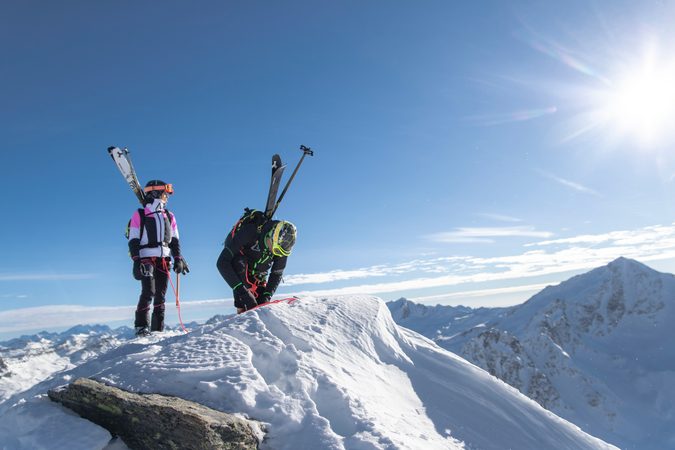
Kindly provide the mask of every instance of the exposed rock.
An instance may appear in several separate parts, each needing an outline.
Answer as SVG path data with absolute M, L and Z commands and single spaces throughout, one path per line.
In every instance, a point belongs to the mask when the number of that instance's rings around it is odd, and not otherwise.
M 9 375 L 9 369 L 5 362 L 4 362 L 2 358 L 0 358 L 0 377 L 2 377 L 6 375 Z
M 259 443 L 253 428 L 247 421 L 232 415 L 211 409 L 197 403 L 178 398 L 155 394 L 135 394 L 88 379 L 80 378 L 69 385 L 49 392 L 50 399 L 63 404 L 85 418 L 107 429 L 112 435 L 121 437 L 125 444 L 132 449 L 256 449 Z

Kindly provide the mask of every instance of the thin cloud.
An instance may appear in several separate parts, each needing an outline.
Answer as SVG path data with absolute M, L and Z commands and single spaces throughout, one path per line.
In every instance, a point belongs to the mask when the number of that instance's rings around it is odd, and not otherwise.
M 493 239 L 477 237 L 473 237 L 454 235 L 453 232 L 445 232 L 443 233 L 438 233 L 426 236 L 426 240 L 427 239 L 434 242 L 442 243 L 465 244 L 470 244 L 474 243 L 481 244 L 491 244 L 497 242 Z
M 0 281 L 64 281 L 95 279 L 98 276 L 95 274 L 69 274 L 45 273 L 0 274 Z
M 534 227 L 528 226 L 512 226 L 510 227 L 464 227 L 455 229 L 455 231 L 443 232 L 426 235 L 425 238 L 434 242 L 445 243 L 468 242 L 493 242 L 492 238 L 515 237 L 530 237 L 545 238 L 553 236 L 553 233 L 545 231 L 537 231 Z
M 558 245 L 577 245 L 581 244 L 594 245 L 604 244 L 617 245 L 637 245 L 639 246 L 661 242 L 668 246 L 671 239 L 673 239 L 673 231 L 675 223 L 668 226 L 661 225 L 649 226 L 634 230 L 621 230 L 598 234 L 590 234 L 552 240 L 548 240 L 526 244 L 526 247 L 538 247 Z
M 284 279 L 287 284 L 310 284 L 325 283 L 348 280 L 354 279 L 384 276 L 389 272 L 382 270 L 381 265 L 367 269 L 347 270 L 337 270 L 323 273 L 305 274 L 290 275 Z
M 443 258 L 419 259 L 393 265 L 379 265 L 352 270 L 337 270 L 326 272 L 303 274 L 297 274 L 289 275 L 284 277 L 284 284 L 287 286 L 307 284 L 319 284 L 374 277 L 393 276 L 414 273 L 440 273 L 448 271 L 448 266 L 462 262 L 462 257 L 441 257 Z
M 492 220 L 502 222 L 513 223 L 522 222 L 522 219 L 506 215 L 489 213 L 480 213 L 479 216 Z
M 400 279 L 378 283 L 371 283 L 319 290 L 306 290 L 298 293 L 312 295 L 381 294 L 489 282 L 512 280 L 520 280 L 569 272 L 586 270 L 603 265 L 621 256 L 645 262 L 675 258 L 675 223 L 668 226 L 650 226 L 635 230 L 616 231 L 595 235 L 585 235 L 563 239 L 543 241 L 531 244 L 527 248 L 536 248 L 517 254 L 494 257 L 474 257 L 470 256 L 432 259 L 399 265 L 395 268 L 412 267 L 420 267 L 420 272 L 404 274 L 412 277 L 404 280 Z M 394 267 L 386 268 L 379 266 L 381 271 L 393 274 L 397 272 Z M 444 273 L 440 276 L 424 276 L 435 273 Z
M 557 108 L 553 106 L 543 108 L 524 110 L 513 111 L 508 113 L 477 115 L 465 117 L 465 120 L 469 123 L 480 126 L 494 126 L 518 122 L 529 121 L 557 113 Z
M 51 305 L 47 306 L 15 309 L 0 312 L 0 333 L 17 332 L 27 330 L 43 329 L 47 323 L 50 328 L 68 327 L 83 323 L 96 323 L 111 322 L 121 320 L 131 320 L 136 306 L 104 306 L 92 307 L 80 305 Z
M 600 193 L 588 187 L 576 182 L 562 178 L 548 172 L 541 170 L 537 169 L 538 173 L 546 178 L 550 179 L 564 186 L 572 189 L 578 192 L 593 195 L 599 197 L 603 197 Z
M 502 288 L 485 289 L 465 291 L 442 294 L 436 295 L 412 297 L 409 299 L 418 302 L 423 302 L 436 301 L 445 299 L 466 298 L 471 298 L 491 296 L 527 292 L 537 292 L 550 285 L 546 283 L 541 284 L 534 284 Z

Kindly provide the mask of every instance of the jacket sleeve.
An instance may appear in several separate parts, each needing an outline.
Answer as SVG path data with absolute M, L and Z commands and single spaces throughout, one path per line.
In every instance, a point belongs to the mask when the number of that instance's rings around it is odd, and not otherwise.
M 269 292 L 271 298 L 274 294 L 280 283 L 282 278 L 283 273 L 285 269 L 287 261 L 287 257 L 283 256 L 284 257 L 275 257 L 268 280 L 265 288 L 265 292 Z
M 138 211 L 135 211 L 130 221 L 129 228 L 129 235 L 128 239 L 129 253 L 132 259 L 138 259 L 140 252 L 140 233 L 141 219 Z
M 169 212 L 168 215 L 171 228 L 171 234 L 172 238 L 168 245 L 171 251 L 171 255 L 175 258 L 180 258 L 182 255 L 180 246 L 179 233 L 174 213 Z
M 217 261 L 217 268 L 223 278 L 233 290 L 239 284 L 245 282 L 240 277 L 234 266 L 235 260 L 240 254 L 241 249 L 247 244 L 251 243 L 257 239 L 256 224 L 244 225 L 233 237 L 232 233 L 229 233 L 225 242 L 224 247 Z

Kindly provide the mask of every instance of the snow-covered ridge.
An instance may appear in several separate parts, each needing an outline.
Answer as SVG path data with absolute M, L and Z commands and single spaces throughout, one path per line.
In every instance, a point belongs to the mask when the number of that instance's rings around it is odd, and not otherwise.
M 278 304 L 234 317 L 219 318 L 187 335 L 154 336 L 125 343 L 10 398 L 0 405 L 0 448 L 102 448 L 110 437 L 104 430 L 72 415 L 43 397 L 47 390 L 77 377 L 92 377 L 127 390 L 180 396 L 223 411 L 241 413 L 267 424 L 267 439 L 261 448 L 276 449 L 318 448 L 325 449 L 412 449 L 507 448 L 532 449 L 551 448 L 606 449 L 611 447 L 552 414 L 491 375 L 413 332 L 397 326 L 382 299 L 355 296 L 321 299 L 306 297 L 292 304 Z
M 438 324 L 400 315 L 406 302 L 389 303 L 396 321 L 435 340 L 439 345 L 468 359 L 521 391 L 555 413 L 577 424 L 590 433 L 624 448 L 654 449 L 675 448 L 675 431 L 671 426 L 675 411 L 675 347 L 669 344 L 675 341 L 675 280 L 673 275 L 659 273 L 636 261 L 620 258 L 611 263 L 544 290 L 523 304 L 491 313 L 477 310 L 467 313 L 466 308 L 438 307 L 439 314 L 449 318 L 455 315 L 469 316 L 460 323 Z M 420 304 L 409 311 L 419 310 Z

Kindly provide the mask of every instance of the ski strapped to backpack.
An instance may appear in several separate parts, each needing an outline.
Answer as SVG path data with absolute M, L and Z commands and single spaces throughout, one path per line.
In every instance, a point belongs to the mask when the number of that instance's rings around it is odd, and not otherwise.
M 119 147 L 112 146 L 108 147 L 108 152 L 111 157 L 141 204 L 144 205 L 145 195 L 138 179 L 127 148 L 120 149 Z
M 282 164 L 281 157 L 277 154 L 273 155 L 272 160 L 272 172 L 270 185 L 267 199 L 265 212 L 249 208 L 245 208 L 244 213 L 234 225 L 229 233 L 231 238 L 234 238 L 235 234 L 245 225 L 253 223 L 256 227 L 259 234 L 263 227 L 273 216 L 299 169 L 303 161 L 306 156 L 313 156 L 313 151 L 308 147 L 301 145 L 300 148 L 303 152 L 302 156 L 278 199 L 276 197 L 281 180 L 281 177 L 286 166 Z
M 270 218 L 272 218 L 278 207 L 285 195 L 290 185 L 298 171 L 303 161 L 306 156 L 313 156 L 314 154 L 311 148 L 301 145 L 300 150 L 304 152 L 301 158 L 289 179 L 286 184 L 274 206 L 270 211 L 266 211 L 266 215 Z
M 278 190 L 283 173 L 286 166 L 282 164 L 281 157 L 276 153 L 272 158 L 272 169 L 270 185 L 265 210 L 265 215 L 270 218 L 272 217 L 272 212 L 275 206 Z

